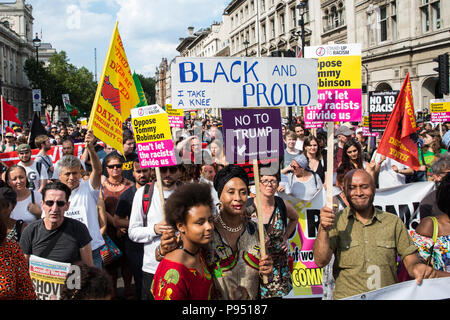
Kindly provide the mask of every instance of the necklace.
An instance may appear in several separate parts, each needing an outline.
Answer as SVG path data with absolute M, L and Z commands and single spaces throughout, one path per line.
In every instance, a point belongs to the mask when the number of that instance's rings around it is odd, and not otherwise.
M 123 176 L 121 180 L 121 181 L 117 183 L 113 183 L 109 181 L 109 179 L 106 180 L 106 181 L 109 185 L 113 187 L 117 187 L 121 185 L 123 183 L 124 179 Z
M 186 248 L 182 247 L 181 249 L 185 252 L 191 256 L 195 257 L 198 252 L 198 251 L 195 253 L 193 253 L 187 250 Z
M 230 232 L 235 233 L 241 231 L 243 227 L 243 226 L 242 222 L 238 227 L 232 228 L 226 225 L 224 221 L 222 220 L 221 215 L 220 213 L 218 216 L 217 216 L 220 223 L 224 229 Z

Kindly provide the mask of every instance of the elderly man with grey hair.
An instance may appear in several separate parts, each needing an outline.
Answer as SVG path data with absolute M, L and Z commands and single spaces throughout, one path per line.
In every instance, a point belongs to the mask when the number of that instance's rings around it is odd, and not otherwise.
M 71 195 L 69 200 L 70 206 L 65 215 L 83 222 L 88 228 L 92 241 L 91 245 L 94 263 L 95 267 L 102 268 L 102 261 L 100 251 L 104 244 L 104 240 L 100 231 L 99 216 L 97 208 L 97 204 L 99 197 L 102 170 L 101 163 L 94 147 L 95 139 L 91 129 L 86 133 L 85 142 L 91 160 L 92 168 L 88 181 L 81 178 L 81 163 L 79 159 L 72 155 L 66 155 L 59 161 L 59 180 L 71 189 Z
M 438 208 L 436 198 L 437 191 L 436 189 L 431 192 L 424 198 L 422 200 L 419 207 L 420 217 L 421 220 L 428 216 L 437 216 L 445 213 Z M 437 184 L 439 184 L 443 178 L 450 170 L 450 151 L 440 155 L 440 157 L 431 165 L 432 173 L 431 179 Z

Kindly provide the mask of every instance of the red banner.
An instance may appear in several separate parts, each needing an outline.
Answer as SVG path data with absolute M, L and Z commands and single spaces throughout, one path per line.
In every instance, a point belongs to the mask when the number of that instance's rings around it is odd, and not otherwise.
M 417 128 L 415 118 L 413 100 L 411 88 L 410 78 L 408 73 L 403 84 L 391 115 L 377 151 L 380 154 L 397 161 L 415 170 L 419 169 L 418 149 L 417 144 L 414 140 L 417 133 Z
M 0 153 L 0 159 L 6 167 L 10 167 L 18 163 L 19 161 L 17 150 L 12 152 Z M 62 158 L 62 145 L 58 145 L 52 147 L 48 154 L 52 160 L 53 163 L 55 163 Z M 74 155 L 81 158 L 83 148 L 85 147 L 85 143 L 77 143 L 73 146 L 75 147 Z M 39 152 L 39 149 L 32 149 L 32 159 L 34 160 L 36 156 Z

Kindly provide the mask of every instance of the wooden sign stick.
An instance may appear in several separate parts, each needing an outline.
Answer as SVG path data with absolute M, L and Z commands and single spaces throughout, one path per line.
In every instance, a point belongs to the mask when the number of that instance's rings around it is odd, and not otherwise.
M 258 166 L 258 160 L 254 158 L 253 162 L 254 180 L 256 192 L 257 215 L 258 217 L 258 229 L 259 233 L 260 247 L 261 257 L 265 256 L 266 255 L 266 251 L 264 233 L 264 228 L 262 212 L 260 192 L 260 184 L 259 186 L 260 180 Z M 265 275 L 263 275 L 263 283 L 266 284 L 268 283 L 268 277 Z
M 156 167 L 155 170 L 157 180 L 157 184 L 159 192 L 160 199 L 161 203 L 163 220 L 165 221 L 165 204 L 163 188 L 162 184 L 162 180 L 161 176 L 160 169 L 159 167 Z
M 331 209 L 333 209 L 333 173 L 334 151 L 334 122 L 328 122 L 327 135 L 327 163 L 326 180 L 327 184 L 326 193 L 326 206 Z

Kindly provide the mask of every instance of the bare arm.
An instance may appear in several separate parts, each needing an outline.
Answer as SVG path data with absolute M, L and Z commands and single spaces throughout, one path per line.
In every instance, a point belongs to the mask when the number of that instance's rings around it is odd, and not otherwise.
M 89 242 L 87 245 L 80 249 L 80 254 L 82 262 L 89 266 L 94 266 L 92 254 L 91 244 Z
M 313 246 L 314 261 L 318 267 L 323 267 L 327 265 L 330 261 L 332 257 L 333 253 L 330 244 L 330 239 L 328 233 L 329 230 L 334 226 L 335 216 L 331 209 L 324 207 L 320 212 L 320 223 L 317 236 Z
M 101 184 L 102 166 L 99 158 L 95 150 L 95 146 L 94 145 L 95 141 L 95 137 L 93 134 L 92 130 L 89 130 L 86 135 L 85 139 L 86 145 L 86 149 L 88 150 L 89 156 L 91 161 L 92 171 L 90 175 L 90 182 L 93 188 L 97 190 L 99 188 Z
M 289 236 L 294 232 L 298 223 L 298 221 L 299 217 L 297 212 L 290 202 L 284 200 L 286 206 L 287 212 L 288 223 L 287 226 L 284 240 L 286 241 Z

